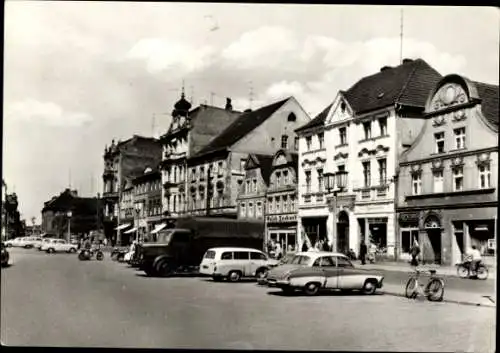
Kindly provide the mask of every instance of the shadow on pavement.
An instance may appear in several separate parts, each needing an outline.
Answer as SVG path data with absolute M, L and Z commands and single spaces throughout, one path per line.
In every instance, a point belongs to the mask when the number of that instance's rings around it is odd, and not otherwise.
M 318 293 L 316 296 L 340 297 L 370 297 L 383 295 L 385 294 L 381 292 L 377 292 L 372 295 L 367 295 L 359 291 L 351 291 L 347 292 L 339 291 L 326 291 L 326 290 Z M 282 297 L 309 297 L 301 291 L 295 291 L 291 293 L 286 293 L 283 291 L 280 290 L 276 291 L 268 291 L 267 294 L 270 295 Z
M 233 285 L 244 283 L 256 283 L 256 279 L 249 278 L 241 279 L 237 282 L 232 282 L 225 280 L 218 281 L 214 281 L 211 277 L 199 276 L 203 281 L 208 282 Z

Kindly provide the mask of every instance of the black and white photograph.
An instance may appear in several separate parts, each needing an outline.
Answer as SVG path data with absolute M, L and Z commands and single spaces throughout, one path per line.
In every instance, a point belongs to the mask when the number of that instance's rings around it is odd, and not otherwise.
M 0 342 L 7 347 L 124 348 L 309 351 L 452 352 L 495 352 L 499 164 L 498 160 L 500 11 L 494 6 L 432 6 L 296 3 L 89 1 L 6 1 L 4 7 Z

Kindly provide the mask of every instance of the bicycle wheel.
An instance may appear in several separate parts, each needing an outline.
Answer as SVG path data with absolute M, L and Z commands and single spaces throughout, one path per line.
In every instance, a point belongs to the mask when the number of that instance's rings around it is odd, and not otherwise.
M 405 290 L 405 294 L 406 298 L 411 299 L 415 299 L 417 295 L 418 291 L 418 283 L 415 277 L 410 277 L 407 282 Z
M 428 300 L 431 301 L 442 301 L 444 296 L 444 285 L 443 281 L 437 278 L 432 278 L 434 279 L 430 279 L 426 286 L 425 291 Z
M 482 280 L 486 280 L 488 277 L 488 269 L 484 266 L 479 266 L 479 267 L 476 274 L 478 279 Z

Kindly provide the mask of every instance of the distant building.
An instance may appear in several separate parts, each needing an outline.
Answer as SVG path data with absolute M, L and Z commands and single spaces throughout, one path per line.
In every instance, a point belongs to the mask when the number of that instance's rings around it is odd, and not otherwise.
M 166 220 L 174 220 L 181 216 L 185 216 L 187 212 L 187 200 L 186 191 L 188 184 L 187 159 L 197 153 L 222 131 L 236 120 L 241 113 L 233 110 L 229 97 L 225 108 L 203 105 L 191 110 L 191 103 L 187 102 L 183 92 L 181 98 L 175 105 L 172 114 L 172 121 L 167 132 L 160 138 L 163 148 L 163 154 L 161 167 L 162 173 L 163 194 L 162 198 L 163 210 Z
M 241 220 L 250 220 L 259 221 L 265 224 L 266 197 L 266 193 L 269 183 L 269 179 L 271 171 L 273 158 L 273 155 L 250 154 L 245 162 L 245 173 L 238 191 L 237 198 L 238 215 L 237 218 Z
M 68 234 L 68 225 L 72 234 L 81 235 L 87 234 L 93 230 L 97 230 L 99 226 L 99 220 L 102 216 L 102 203 L 96 198 L 87 198 L 79 197 L 76 190 L 67 189 L 45 203 L 42 212 L 42 232 L 54 235 L 61 238 L 67 238 Z
M 140 239 L 144 239 L 145 235 L 149 234 L 162 224 L 163 217 L 162 214 L 162 198 L 161 171 L 157 168 L 147 168 L 144 172 L 144 174 L 137 177 L 133 181 L 134 223 L 134 229 L 124 232 L 127 234 L 135 239 L 136 235 Z M 130 242 L 124 241 L 124 245 Z
M 271 172 L 269 179 L 269 185 L 266 192 L 267 204 L 267 208 L 265 218 L 266 231 L 265 240 L 267 242 L 273 241 L 280 244 L 285 254 L 288 250 L 293 251 L 297 250 L 297 193 L 298 179 L 297 175 L 298 169 L 298 155 L 285 150 L 280 149 L 274 156 L 272 161 Z
M 161 160 L 162 148 L 158 139 L 135 135 L 127 140 L 117 143 L 113 140 L 110 147 L 105 147 L 104 157 L 103 188 L 103 193 L 102 198 L 105 205 L 103 224 L 105 235 L 113 243 L 121 244 L 121 239 L 118 237 L 122 234 L 117 229 L 122 223 L 120 217 L 120 205 L 123 189 L 128 181 L 143 173 L 146 168 L 157 166 Z
M 310 118 L 295 98 L 291 97 L 260 108 L 254 111 L 247 111 L 242 114 L 206 146 L 188 160 L 188 187 L 185 192 L 188 206 L 187 213 L 193 216 L 207 216 L 237 218 L 237 202 L 238 190 L 245 175 L 245 164 L 250 154 L 272 155 L 279 147 L 291 151 L 297 151 L 297 139 L 294 130 L 308 122 Z
M 450 265 L 460 261 L 467 249 L 474 245 L 485 255 L 493 255 L 496 248 L 496 228 L 498 209 L 498 160 L 499 90 L 498 86 L 472 81 L 460 75 L 448 75 L 440 80 L 429 93 L 425 109 L 425 123 L 415 142 L 403 155 L 399 164 L 397 211 L 397 229 L 396 246 L 401 258 L 409 258 L 409 250 L 414 240 L 419 242 L 425 262 Z
M 38 235 L 42 234 L 42 226 L 40 225 L 27 225 L 25 231 L 26 235 Z

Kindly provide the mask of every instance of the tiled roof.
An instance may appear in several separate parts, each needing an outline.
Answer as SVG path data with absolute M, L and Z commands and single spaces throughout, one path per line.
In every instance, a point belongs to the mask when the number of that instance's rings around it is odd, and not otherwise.
M 267 185 L 269 184 L 269 180 L 272 169 L 272 164 L 274 156 L 270 155 L 255 154 L 253 155 L 257 160 L 258 161 L 262 177 L 264 181 Z
M 441 78 L 440 74 L 422 59 L 416 59 L 363 78 L 356 83 L 348 90 L 344 94 L 350 105 L 356 114 L 370 111 L 392 105 L 396 103 L 409 106 L 424 108 L 429 94 Z
M 481 100 L 481 106 L 482 112 L 486 119 L 492 124 L 498 128 L 499 122 L 499 86 L 478 82 L 474 82 L 477 88 L 478 93 Z
M 88 198 L 76 197 L 72 195 L 68 189 L 58 196 L 45 205 L 42 212 L 47 211 L 66 211 L 71 209 L 75 215 L 82 214 L 97 214 L 97 198 Z
M 239 116 L 235 122 L 230 125 L 216 137 L 206 146 L 197 153 L 196 157 L 204 155 L 208 153 L 226 149 L 230 147 L 238 141 L 256 128 L 266 120 L 289 100 L 291 98 L 288 98 L 260 108 L 254 111 L 246 112 Z
M 309 122 L 295 130 L 295 132 L 297 132 L 305 130 L 309 128 L 311 128 L 323 125 L 325 121 L 329 111 L 333 104 L 333 101 L 332 103 L 328 105 L 325 109 Z

